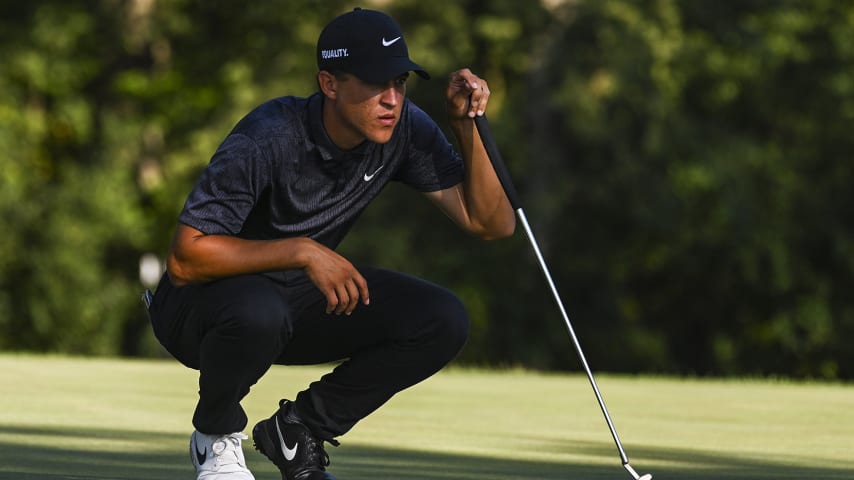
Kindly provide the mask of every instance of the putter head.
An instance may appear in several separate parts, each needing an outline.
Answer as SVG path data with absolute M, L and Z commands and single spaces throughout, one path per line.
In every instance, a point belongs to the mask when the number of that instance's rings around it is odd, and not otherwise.
M 626 470 L 627 470 L 634 480 L 652 480 L 652 475 L 650 474 L 644 474 L 643 476 L 639 476 L 637 472 L 630 466 L 628 462 L 627 462 L 623 465 Z

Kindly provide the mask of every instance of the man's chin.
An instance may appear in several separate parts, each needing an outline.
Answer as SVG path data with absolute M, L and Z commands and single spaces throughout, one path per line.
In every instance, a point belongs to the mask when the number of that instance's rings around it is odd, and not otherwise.
M 374 132 L 367 136 L 367 139 L 375 143 L 380 144 L 384 144 L 390 141 L 392 137 L 394 129 L 390 128 L 388 129 L 384 129 Z

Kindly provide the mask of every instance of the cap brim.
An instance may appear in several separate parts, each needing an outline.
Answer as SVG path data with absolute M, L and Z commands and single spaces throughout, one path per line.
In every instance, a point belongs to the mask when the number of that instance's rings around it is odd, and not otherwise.
M 383 84 L 398 77 L 403 74 L 411 71 L 417 74 L 424 79 L 430 79 L 430 76 L 424 68 L 405 57 L 396 57 L 391 60 L 385 59 L 380 62 L 373 64 L 369 62 L 364 63 L 358 67 L 351 69 L 350 72 L 365 82 L 379 84 Z

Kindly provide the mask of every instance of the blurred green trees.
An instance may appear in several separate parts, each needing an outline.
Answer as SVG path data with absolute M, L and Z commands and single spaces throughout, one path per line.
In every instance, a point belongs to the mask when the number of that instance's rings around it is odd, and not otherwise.
M 593 367 L 598 370 L 712 374 L 771 374 L 831 378 L 854 378 L 854 351 L 845 342 L 854 332 L 854 194 L 849 186 L 854 175 L 854 2 L 829 0 L 718 2 L 609 0 L 373 1 L 360 3 L 390 12 L 404 27 L 412 56 L 432 73 L 435 80 L 410 82 L 409 96 L 443 124 L 443 79 L 452 69 L 469 66 L 489 80 L 492 92 L 489 116 L 550 267 Z M 325 21 L 355 6 L 354 2 L 301 0 L 260 2 L 166 0 L 6 2 L 0 9 L 0 210 L 6 229 L 0 240 L 0 349 L 98 354 L 158 354 L 140 304 L 139 258 L 150 251 L 164 257 L 177 214 L 194 180 L 230 127 L 253 106 L 276 95 L 309 95 L 315 88 L 314 42 Z M 354 261 L 410 271 L 452 287 L 466 301 L 473 319 L 473 337 L 460 360 L 480 364 L 575 369 L 576 361 L 562 323 L 521 232 L 511 239 L 486 244 L 463 236 L 419 195 L 393 185 L 369 211 L 341 248 Z

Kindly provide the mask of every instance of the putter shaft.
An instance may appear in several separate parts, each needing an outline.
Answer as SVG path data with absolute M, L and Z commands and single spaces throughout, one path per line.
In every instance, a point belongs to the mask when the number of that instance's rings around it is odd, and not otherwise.
M 648 474 L 641 476 L 630 466 L 629 460 L 620 440 L 608 410 L 582 349 L 569 317 L 562 301 L 523 209 L 517 192 L 489 127 L 485 116 L 477 116 L 474 121 L 491 163 L 510 203 L 522 225 L 552 294 L 562 316 L 573 343 L 574 347 L 596 397 L 620 456 L 624 469 L 636 480 L 651 480 L 652 476 Z

